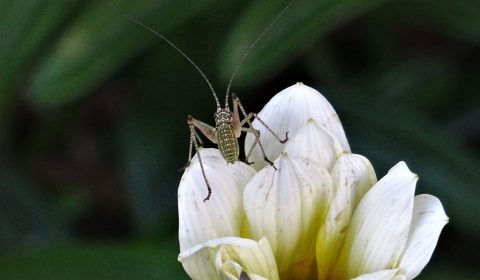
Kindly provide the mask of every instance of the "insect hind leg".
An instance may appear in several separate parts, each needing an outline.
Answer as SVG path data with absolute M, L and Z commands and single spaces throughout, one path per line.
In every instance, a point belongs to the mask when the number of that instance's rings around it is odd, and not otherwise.
M 192 156 L 192 151 L 193 147 L 195 147 L 196 152 L 199 162 L 202 174 L 203 177 L 207 188 L 207 196 L 203 199 L 204 203 L 206 201 L 210 198 L 212 191 L 206 175 L 202 159 L 200 153 L 200 149 L 203 145 L 203 143 L 196 130 L 195 127 L 193 120 L 195 120 L 190 116 L 188 116 L 188 120 L 187 121 L 190 131 L 190 132 L 189 155 L 187 165 L 185 166 L 189 166 L 191 162 Z
M 254 134 L 255 138 L 254 142 L 250 148 L 245 160 L 247 164 L 253 164 L 253 162 L 249 162 L 248 160 L 255 146 L 258 144 L 262 153 L 264 160 L 270 164 L 275 170 L 279 170 L 277 168 L 271 160 L 267 157 L 262 144 L 260 141 L 260 131 L 251 127 L 247 127 L 249 128 L 242 127 L 241 130 L 245 132 Z
M 255 113 L 251 113 L 247 114 L 240 101 L 238 97 L 234 94 L 232 94 L 234 113 L 238 114 L 238 107 L 245 118 L 239 123 L 240 130 L 245 132 L 254 134 L 255 140 L 248 152 L 245 160 L 248 165 L 253 163 L 248 161 L 248 160 L 252 153 L 255 146 L 258 144 L 262 153 L 264 160 L 270 164 L 273 168 L 277 169 L 272 161 L 267 157 L 263 146 L 260 140 L 260 131 L 254 128 L 251 122 L 251 118 L 254 117 L 282 144 L 288 141 L 288 131 L 284 139 L 282 139 L 262 120 Z M 249 127 L 241 127 L 246 123 Z
M 256 120 L 258 120 L 260 124 L 262 124 L 279 142 L 283 144 L 287 142 L 289 139 L 288 134 L 288 130 L 285 134 L 285 138 L 283 139 L 282 139 L 266 124 L 256 113 L 252 113 Z

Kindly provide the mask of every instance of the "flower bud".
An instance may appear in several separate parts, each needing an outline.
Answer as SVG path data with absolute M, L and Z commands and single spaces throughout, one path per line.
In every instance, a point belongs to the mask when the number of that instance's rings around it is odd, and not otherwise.
M 291 137 L 304 125 L 311 119 L 315 120 L 317 124 L 329 131 L 337 140 L 344 151 L 351 151 L 343 129 L 337 114 L 329 102 L 316 90 L 301 83 L 298 83 L 283 90 L 274 96 L 257 115 L 282 139 L 287 131 Z M 252 125 L 260 131 L 261 138 L 260 139 L 264 147 L 267 157 L 273 160 L 280 156 L 283 149 L 283 145 L 262 125 L 255 119 Z M 250 159 L 249 160 L 254 162 L 254 166 L 257 170 L 266 165 L 258 145 L 254 149 Z M 245 141 L 245 151 L 249 151 L 255 139 L 253 135 L 247 134 Z

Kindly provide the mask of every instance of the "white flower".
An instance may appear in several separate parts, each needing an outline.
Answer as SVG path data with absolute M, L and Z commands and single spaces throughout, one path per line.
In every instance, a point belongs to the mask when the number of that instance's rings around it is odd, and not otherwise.
M 430 259 L 442 229 L 448 220 L 438 199 L 429 195 L 413 195 L 418 177 L 402 162 L 396 165 L 378 183 L 373 167 L 365 157 L 351 153 L 344 131 L 334 110 L 320 93 L 298 82 L 275 96 L 258 115 L 279 135 L 288 131 L 292 137 L 284 146 L 254 121 L 254 126 L 261 130 L 261 140 L 278 170 L 264 164 L 260 150 L 255 150 L 252 157 L 259 172 L 240 162 L 228 165 L 216 149 L 200 149 L 205 170 L 213 192 L 209 201 L 203 202 L 206 192 L 205 182 L 196 156 L 183 175 L 179 190 L 179 236 L 181 252 L 178 258 L 192 279 L 394 279 L 413 279 L 420 273 Z M 247 151 L 252 139 L 247 137 L 245 145 Z

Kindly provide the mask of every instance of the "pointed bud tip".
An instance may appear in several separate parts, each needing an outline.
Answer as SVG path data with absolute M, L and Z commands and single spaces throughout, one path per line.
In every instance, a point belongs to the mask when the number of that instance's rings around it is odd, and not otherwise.
M 395 173 L 404 177 L 412 177 L 410 178 L 414 181 L 418 181 L 419 180 L 419 176 L 415 173 L 412 172 L 404 161 L 400 161 L 389 170 L 388 173 L 392 173 L 395 172 Z

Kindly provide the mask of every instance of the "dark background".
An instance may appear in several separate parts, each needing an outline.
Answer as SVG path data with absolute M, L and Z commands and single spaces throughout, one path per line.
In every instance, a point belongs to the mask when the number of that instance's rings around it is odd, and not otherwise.
M 122 16 L 127 14 L 165 35 L 181 48 L 206 72 L 223 101 L 227 82 L 241 55 L 288 1 L 176 1 L 0 0 L 0 279 L 187 279 L 178 261 L 176 190 L 188 153 L 188 131 L 185 118 L 189 114 L 212 124 L 215 105 L 205 81 L 179 53 L 148 31 Z M 440 198 L 450 219 L 442 234 L 432 260 L 419 279 L 478 279 L 480 216 L 480 1 L 428 0 L 328 0 L 320 1 L 298 0 L 247 57 L 232 87 L 249 111 L 258 111 L 277 92 L 300 81 L 319 90 L 328 98 L 339 114 L 354 153 L 365 155 L 372 161 L 379 178 L 398 161 L 404 160 L 420 177 L 416 193 L 430 193 Z

